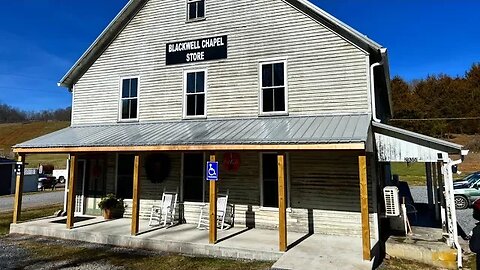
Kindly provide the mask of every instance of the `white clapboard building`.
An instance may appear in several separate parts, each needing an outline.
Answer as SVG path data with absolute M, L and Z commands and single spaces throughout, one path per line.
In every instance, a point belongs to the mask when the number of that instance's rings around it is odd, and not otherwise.
M 279 231 L 277 250 L 286 251 L 289 233 L 308 233 L 316 235 L 347 236 L 360 239 L 358 260 L 370 261 L 379 247 L 381 219 L 385 217 L 382 190 L 388 181 L 390 161 L 446 162 L 451 154 L 463 154 L 461 146 L 388 126 L 384 122 L 391 117 L 391 107 L 388 56 L 385 48 L 306 0 L 131 0 L 120 12 L 60 81 L 59 85 L 72 92 L 72 121 L 70 127 L 14 146 L 21 159 L 32 153 L 70 153 L 70 183 L 68 228 L 76 229 L 72 215 L 101 215 L 97 202 L 109 192 L 125 199 L 127 207 L 124 217 L 132 220 L 131 235 L 138 235 L 138 220 L 149 219 L 151 206 L 161 203 L 163 190 L 178 191 L 177 217 L 180 223 L 197 224 L 201 206 L 213 199 L 211 189 L 228 195 L 228 203 L 232 209 L 231 226 Z M 219 180 L 214 183 L 205 181 L 206 160 L 219 161 Z M 215 236 L 216 230 L 210 226 L 210 237 Z M 443 182 L 435 178 L 434 183 L 441 186 Z M 447 213 L 444 223 L 452 216 Z

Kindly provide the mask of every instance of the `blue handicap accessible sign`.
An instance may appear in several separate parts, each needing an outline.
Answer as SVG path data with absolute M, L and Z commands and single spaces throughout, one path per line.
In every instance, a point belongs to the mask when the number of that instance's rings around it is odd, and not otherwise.
M 218 162 L 207 162 L 206 175 L 206 180 L 209 181 L 218 181 Z

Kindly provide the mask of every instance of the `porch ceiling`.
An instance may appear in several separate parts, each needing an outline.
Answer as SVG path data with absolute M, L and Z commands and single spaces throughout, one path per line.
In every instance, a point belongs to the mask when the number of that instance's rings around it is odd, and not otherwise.
M 285 117 L 238 119 L 199 120 L 187 120 L 170 122 L 130 123 L 118 123 L 106 125 L 72 126 L 14 146 L 14 151 L 27 153 L 44 152 L 122 151 L 188 150 L 235 150 L 278 149 L 290 150 L 301 149 L 363 149 L 366 141 L 371 117 L 368 113 L 355 115 L 333 115 L 302 117 Z

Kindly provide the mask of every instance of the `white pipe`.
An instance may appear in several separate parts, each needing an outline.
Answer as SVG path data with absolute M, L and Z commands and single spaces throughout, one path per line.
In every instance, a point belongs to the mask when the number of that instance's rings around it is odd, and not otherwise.
M 374 74 L 374 69 L 375 67 L 383 65 L 385 60 L 384 54 L 386 53 L 386 48 L 381 48 L 380 51 L 381 58 L 382 58 L 380 62 L 374 63 L 370 66 L 370 90 L 371 100 L 372 116 L 374 121 L 377 122 L 381 122 L 381 120 L 377 118 L 376 109 L 375 87 Z
M 461 159 L 453 161 L 449 157 L 447 162 L 445 166 L 446 178 L 448 182 L 448 187 L 450 191 L 448 195 L 449 195 L 447 199 L 450 201 L 448 206 L 450 209 L 452 224 L 453 241 L 455 246 L 457 250 L 457 263 L 458 269 L 462 269 L 462 249 L 459 243 L 458 238 L 457 221 L 455 205 L 453 195 L 453 177 L 452 166 L 462 163 Z

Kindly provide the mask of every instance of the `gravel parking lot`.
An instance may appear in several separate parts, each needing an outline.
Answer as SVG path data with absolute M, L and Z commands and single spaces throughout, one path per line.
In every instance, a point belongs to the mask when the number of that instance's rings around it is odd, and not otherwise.
M 470 207 L 469 209 L 461 210 L 457 210 L 457 220 L 460 226 L 468 236 L 469 232 L 470 233 L 475 226 L 476 220 L 473 219 L 472 214 L 472 210 Z M 427 191 L 426 187 L 415 186 L 411 187 L 410 187 L 413 198 L 416 203 L 427 203 L 428 201 L 427 195 Z

